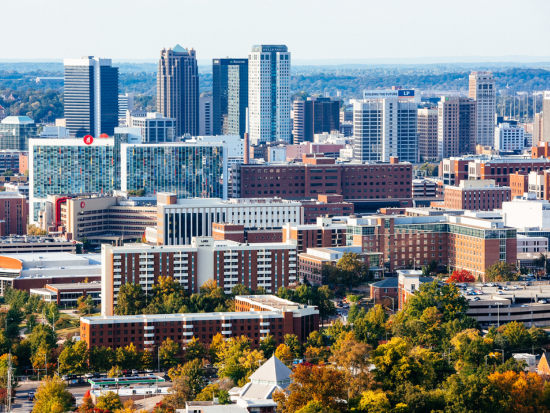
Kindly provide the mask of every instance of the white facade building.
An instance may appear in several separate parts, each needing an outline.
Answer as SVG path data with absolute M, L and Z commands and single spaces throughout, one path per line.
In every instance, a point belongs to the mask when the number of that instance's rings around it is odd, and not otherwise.
M 177 204 L 169 204 L 157 203 L 158 224 L 157 243 L 167 245 L 181 245 L 190 244 L 193 237 L 198 236 L 212 236 L 212 223 L 231 223 L 237 225 L 243 225 L 245 229 L 260 228 L 272 229 L 281 228 L 287 223 L 300 224 L 304 221 L 300 202 L 276 198 L 246 199 L 230 199 L 226 201 L 219 198 L 199 199 L 177 199 Z
M 142 111 L 129 111 L 130 115 L 126 117 L 129 121 L 128 127 L 137 128 L 141 128 L 142 139 L 143 143 L 161 143 L 174 142 L 176 139 L 175 127 L 176 119 L 164 117 L 161 113 L 147 112 L 145 116 L 142 116 Z M 132 113 L 136 113 L 137 116 L 132 116 Z
M 354 115 L 354 159 L 361 162 L 368 161 L 376 161 L 389 162 L 390 157 L 399 157 L 399 161 L 418 162 L 417 109 L 417 104 L 410 100 L 402 100 L 395 98 L 385 98 L 383 99 L 363 100 L 355 101 L 353 105 Z
M 517 228 L 525 228 L 536 227 L 545 229 L 550 227 L 550 202 L 546 200 L 541 200 L 535 199 L 534 194 L 529 194 L 529 197 L 517 197 L 509 202 L 503 202 L 502 207 L 502 213 L 504 220 L 504 225 Z
M 495 128 L 494 137 L 494 147 L 499 150 L 520 150 L 524 149 L 525 145 L 525 132 L 524 128 L 511 125 L 508 123 L 501 123 Z
M 254 45 L 249 56 L 249 128 L 251 143 L 255 144 L 273 141 L 285 141 L 291 143 L 291 127 L 290 112 L 291 108 L 290 93 L 290 74 L 291 56 L 286 45 Z

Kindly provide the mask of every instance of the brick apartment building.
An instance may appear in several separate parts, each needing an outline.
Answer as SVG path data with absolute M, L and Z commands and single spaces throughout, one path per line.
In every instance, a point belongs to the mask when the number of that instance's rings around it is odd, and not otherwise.
M 262 339 L 271 334 L 279 344 L 283 343 L 285 334 L 295 334 L 301 342 L 305 342 L 310 333 L 319 330 L 319 309 L 315 306 L 294 303 L 274 296 L 266 295 L 264 296 L 237 296 L 235 300 L 236 312 L 185 314 L 81 317 L 80 335 L 89 348 L 104 346 L 114 349 L 134 343 L 138 350 L 159 345 L 168 338 L 182 346 L 194 337 L 208 346 L 216 334 L 220 333 L 226 338 L 236 337 L 244 335 L 249 338 L 253 349 L 258 348 Z
M 550 157 L 550 147 L 549 142 L 538 142 L 538 145 L 531 148 L 531 154 L 532 158 L 546 158 Z
M 0 219 L 5 222 L 3 226 L 1 236 L 19 235 L 27 235 L 27 228 L 29 209 L 27 198 L 22 194 L 11 192 L 0 192 Z
M 397 305 L 398 293 L 398 279 L 395 277 L 390 277 L 383 280 L 377 282 L 370 285 L 370 296 L 374 301 L 376 303 L 382 302 L 386 298 L 390 298 L 396 312 L 398 307 Z
M 318 217 L 329 214 L 335 216 L 349 216 L 354 214 L 354 204 L 350 202 L 345 202 L 343 195 L 331 195 L 319 194 L 317 197 L 317 201 L 308 201 L 306 200 L 302 201 L 303 220 L 302 224 L 315 223 Z
M 346 199 L 357 200 L 399 198 L 411 198 L 412 165 L 408 163 L 400 163 L 397 158 L 391 158 L 390 163 L 359 163 L 337 164 L 333 158 L 318 157 L 314 154 L 303 154 L 303 163 L 233 165 L 233 196 L 241 198 L 255 198 L 279 196 L 286 198 L 295 198 L 314 197 L 320 194 L 335 195 L 342 195 Z
M 335 247 L 346 245 L 346 222 L 335 221 L 331 218 L 325 217 L 317 218 L 316 224 L 302 225 L 286 224 L 283 228 L 283 241 L 295 244 L 297 248 L 297 253 L 303 253 L 309 248 Z
M 440 168 L 440 177 L 445 185 L 453 185 L 458 186 L 462 180 L 479 180 L 494 179 L 497 185 L 505 186 L 509 186 L 509 175 L 519 171 L 530 173 L 532 171 L 541 171 L 550 168 L 550 160 L 545 158 L 534 159 L 523 157 L 507 157 L 484 155 L 471 155 L 460 157 L 452 157 L 441 161 Z
M 274 292 L 280 287 L 286 287 L 297 280 L 296 259 L 296 246 L 289 243 L 278 242 L 244 243 L 228 240 L 216 241 L 211 237 L 194 237 L 191 245 L 177 246 L 153 246 L 142 244 L 114 247 L 110 245 L 102 245 L 102 315 L 112 315 L 120 286 L 126 283 L 139 283 L 145 291 L 158 282 L 158 276 L 170 276 L 183 285 L 190 294 L 199 292 L 199 288 L 207 281 L 213 279 L 228 294 L 236 284 L 243 284 L 254 291 L 263 286 L 269 293 Z
M 520 171 L 529 173 L 533 171 L 543 171 L 550 168 L 550 160 L 545 158 L 535 159 L 498 158 L 486 160 L 478 159 L 469 163 L 468 179 L 473 180 L 481 180 L 494 179 L 497 185 L 508 186 L 510 174 Z
M 448 265 L 453 269 L 466 269 L 482 279 L 486 268 L 500 261 L 515 263 L 517 256 L 517 233 L 515 228 L 505 227 L 500 220 L 494 220 L 465 216 L 438 215 L 434 216 L 374 216 L 349 219 L 346 230 L 347 245 L 361 245 L 364 252 L 381 252 L 380 262 L 384 263 L 386 271 L 393 272 L 397 270 L 420 267 L 434 261 L 442 268 Z
M 282 229 L 245 229 L 243 225 L 239 225 L 224 223 L 212 223 L 212 237 L 216 240 L 229 240 L 244 243 L 282 242 Z
M 472 210 L 491 211 L 502 207 L 502 202 L 506 202 L 512 199 L 510 187 L 497 187 L 494 180 L 478 180 L 476 181 L 464 180 L 457 186 L 446 186 L 444 194 L 444 207 L 454 209 Z

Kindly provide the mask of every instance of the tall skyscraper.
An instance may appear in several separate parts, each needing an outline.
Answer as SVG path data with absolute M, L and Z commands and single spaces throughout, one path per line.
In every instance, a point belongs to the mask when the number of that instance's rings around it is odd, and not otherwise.
M 443 96 L 438 104 L 438 155 L 439 159 L 475 153 L 476 137 L 476 102 L 470 98 L 448 97 Z M 493 147 L 494 142 L 487 144 Z M 494 140 L 494 130 L 493 132 L 493 142 Z
M 114 132 L 114 128 L 118 126 L 118 67 L 112 67 L 111 59 L 96 58 L 91 56 L 78 59 L 64 59 L 65 72 L 64 95 L 64 116 L 66 120 L 66 126 L 69 130 L 71 137 L 79 138 L 89 134 L 96 138 L 103 133 L 112 136 Z
M 187 50 L 177 44 L 173 49 L 162 49 L 159 61 L 157 79 L 157 111 L 167 117 L 176 119 L 176 135 L 179 137 L 186 133 L 196 137 L 199 133 L 199 78 L 195 49 Z
M 248 105 L 248 59 L 213 59 L 213 100 L 212 135 L 237 135 L 244 137 L 246 126 L 246 109 Z
M 285 45 L 254 45 L 249 56 L 249 128 L 251 143 L 255 144 L 273 141 L 283 141 L 290 142 L 291 138 L 290 105 L 290 75 L 291 55 Z
M 417 120 L 417 128 L 419 139 L 419 155 L 421 160 L 425 161 L 438 159 L 437 141 L 438 133 L 438 112 L 437 108 L 424 108 L 418 109 Z
M 476 144 L 480 144 L 486 146 L 493 146 L 494 142 L 495 117 L 496 109 L 496 95 L 495 80 L 492 72 L 484 71 L 473 71 L 469 77 L 469 98 L 475 99 L 476 105 Z
M 309 142 L 313 142 L 314 134 L 318 134 L 335 130 L 339 131 L 340 119 L 340 114 L 339 110 L 340 106 L 340 101 L 333 101 L 329 98 L 317 98 L 309 98 L 305 101 L 299 101 L 297 100 L 293 102 L 293 110 L 294 114 L 293 123 L 293 143 Z
M 358 161 L 379 161 L 388 162 L 391 157 L 399 157 L 399 161 L 418 162 L 417 110 L 417 104 L 412 100 L 400 100 L 396 97 L 392 98 L 359 100 L 354 103 L 354 159 Z

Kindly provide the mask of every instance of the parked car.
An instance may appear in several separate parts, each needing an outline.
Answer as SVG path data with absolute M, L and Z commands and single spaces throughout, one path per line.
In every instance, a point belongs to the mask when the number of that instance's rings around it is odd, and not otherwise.
M 504 293 L 504 292 L 499 290 L 498 293 L 499 295 L 503 295 Z
M 145 372 L 148 373 L 152 373 L 155 371 L 151 369 L 145 369 Z
M 541 304 L 546 304 L 547 302 L 547 300 L 546 299 L 542 299 L 537 302 Z
M 133 369 L 132 372 L 132 374 L 138 374 L 141 372 L 136 369 Z
M 93 378 L 95 374 L 93 373 L 86 373 L 85 376 L 85 378 Z
M 506 286 L 505 285 L 504 290 L 508 291 L 510 289 L 508 288 L 510 287 Z
M 474 301 L 479 301 L 480 299 L 480 298 L 476 296 L 476 297 L 473 298 Z
M 29 392 L 28 395 L 28 400 L 30 401 L 34 401 L 35 396 L 33 392 Z
M 474 285 L 477 287 L 482 287 L 486 286 L 482 283 L 478 283 Z
M 524 304 L 520 306 L 523 308 L 526 308 L 530 306 L 526 304 Z

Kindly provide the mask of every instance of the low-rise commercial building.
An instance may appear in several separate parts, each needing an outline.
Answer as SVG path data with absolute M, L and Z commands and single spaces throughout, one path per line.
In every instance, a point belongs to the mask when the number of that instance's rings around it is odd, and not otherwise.
M 100 295 L 101 289 L 101 285 L 99 281 L 94 281 L 90 282 L 65 283 L 61 284 L 46 284 L 44 288 L 30 288 L 30 295 L 38 295 L 47 303 L 54 302 L 61 308 L 76 307 L 78 298 L 90 296 L 96 306 L 101 305 L 101 299 Z
M 4 295 L 4 291 L 7 286 L 29 292 L 32 288 L 44 288 L 48 285 L 84 282 L 101 281 L 101 263 L 99 254 L 87 254 L 79 255 L 52 250 L 43 252 L 27 253 L 0 252 L 0 289 L 0 295 Z
M 277 291 L 279 287 L 285 287 L 297 281 L 296 260 L 296 246 L 289 243 L 242 243 L 226 240 L 216 241 L 211 237 L 194 237 L 191 245 L 173 246 L 153 246 L 142 244 L 128 245 L 121 247 L 114 247 L 106 244 L 102 245 L 102 315 L 112 315 L 121 285 L 128 283 L 140 284 L 147 293 L 161 276 L 170 276 L 185 287 L 189 294 L 198 293 L 200 288 L 206 281 L 213 280 L 228 294 L 236 284 L 242 284 L 255 291 L 261 286 L 269 293 Z
M 518 253 L 544 253 L 548 252 L 548 238 L 542 236 L 536 237 L 530 237 L 523 235 L 517 234 L 517 249 Z
M 221 333 L 224 338 L 247 336 L 251 341 L 251 348 L 258 348 L 262 340 L 270 334 L 279 343 L 283 343 L 285 334 L 295 334 L 301 342 L 305 342 L 310 333 L 319 329 L 319 309 L 315 306 L 294 303 L 268 294 L 263 296 L 236 296 L 235 301 L 235 312 L 183 314 L 81 317 L 80 335 L 89 348 L 105 346 L 114 349 L 133 343 L 139 351 L 148 346 L 160 344 L 169 338 L 180 345 L 184 345 L 194 337 L 208 346 L 216 334 Z

